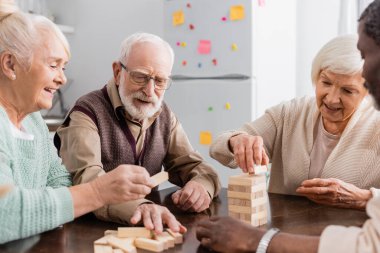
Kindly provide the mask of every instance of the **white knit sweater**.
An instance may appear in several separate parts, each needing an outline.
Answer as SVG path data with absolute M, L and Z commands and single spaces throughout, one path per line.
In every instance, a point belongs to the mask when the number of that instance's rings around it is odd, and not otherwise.
M 296 194 L 296 190 L 304 180 L 308 179 L 310 164 L 310 155 L 314 140 L 313 131 L 320 113 L 314 97 L 302 97 L 280 104 L 267 110 L 264 115 L 253 122 L 247 123 L 237 131 L 228 131 L 217 137 L 210 149 L 210 156 L 227 166 L 233 168 L 237 166 L 232 154 L 228 147 L 229 137 L 242 133 L 262 136 L 266 150 L 272 163 L 269 187 L 269 192 L 285 194 Z M 321 178 L 336 178 L 355 185 L 363 189 L 380 188 L 380 112 L 376 111 L 369 99 L 365 98 L 348 123 L 337 145 L 333 150 L 327 160 L 322 172 Z M 377 195 L 377 191 L 372 190 L 373 194 Z

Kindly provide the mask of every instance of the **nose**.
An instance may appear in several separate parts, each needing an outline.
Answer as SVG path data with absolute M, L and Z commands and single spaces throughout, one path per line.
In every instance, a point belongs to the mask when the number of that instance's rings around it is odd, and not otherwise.
M 62 68 L 60 71 L 59 69 L 57 76 L 56 74 L 55 82 L 59 85 L 65 85 L 67 81 L 67 79 L 63 70 Z
M 155 85 L 154 80 L 155 79 L 151 78 L 146 85 L 145 85 L 143 90 L 145 94 L 149 97 L 153 96 L 155 88 Z
M 332 89 L 327 93 L 326 98 L 326 102 L 328 102 L 330 104 L 335 104 L 340 103 L 340 93 L 339 89 L 335 88 Z

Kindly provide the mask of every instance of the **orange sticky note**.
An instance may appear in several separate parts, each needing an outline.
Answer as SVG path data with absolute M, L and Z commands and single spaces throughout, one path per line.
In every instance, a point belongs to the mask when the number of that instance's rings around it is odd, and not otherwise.
M 211 41 L 209 40 L 200 40 L 198 44 L 198 53 L 201 54 L 209 54 L 211 50 Z
M 200 134 L 200 144 L 205 145 L 210 145 L 212 142 L 212 136 L 211 132 L 207 131 L 201 131 Z
M 243 5 L 235 5 L 230 7 L 230 20 L 234 21 L 235 20 L 241 20 L 245 18 L 245 9 Z
M 172 16 L 173 20 L 172 18 L 173 27 L 174 26 L 182 25 L 185 21 L 185 16 L 183 11 L 181 10 L 174 12 Z

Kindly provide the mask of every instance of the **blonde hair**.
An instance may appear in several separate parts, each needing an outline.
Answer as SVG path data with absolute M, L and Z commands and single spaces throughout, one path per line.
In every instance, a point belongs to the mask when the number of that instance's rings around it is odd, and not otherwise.
M 15 4 L 11 1 L 0 0 L 0 54 L 6 51 L 10 52 L 25 69 L 29 69 L 33 58 L 34 51 L 42 42 L 42 35 L 45 33 L 55 35 L 63 45 L 69 57 L 70 55 L 70 49 L 67 40 L 63 34 L 55 24 L 45 17 L 31 15 L 21 12 Z
M 336 37 L 323 46 L 319 51 L 315 57 L 312 64 L 311 77 L 313 85 L 316 85 L 317 81 L 322 70 L 327 70 L 337 74 L 353 75 L 362 72 L 363 62 L 360 52 L 357 48 L 358 35 L 351 34 L 349 35 L 344 35 Z
M 126 64 L 132 48 L 135 44 L 140 43 L 148 42 L 157 45 L 161 45 L 165 48 L 166 48 L 171 58 L 171 64 L 175 63 L 174 62 L 174 52 L 170 45 L 164 40 L 158 36 L 154 35 L 155 34 L 143 33 L 134 33 L 125 39 L 121 44 L 121 51 L 119 59 L 120 61 L 125 63 Z

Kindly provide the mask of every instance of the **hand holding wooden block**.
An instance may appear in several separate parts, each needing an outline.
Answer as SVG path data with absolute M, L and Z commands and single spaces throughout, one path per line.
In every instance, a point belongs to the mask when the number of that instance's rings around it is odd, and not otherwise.
M 169 178 L 168 173 L 166 171 L 162 171 L 158 173 L 151 177 L 151 180 L 152 178 L 155 182 L 155 185 L 152 187 L 155 187 L 164 182 L 168 180 Z

